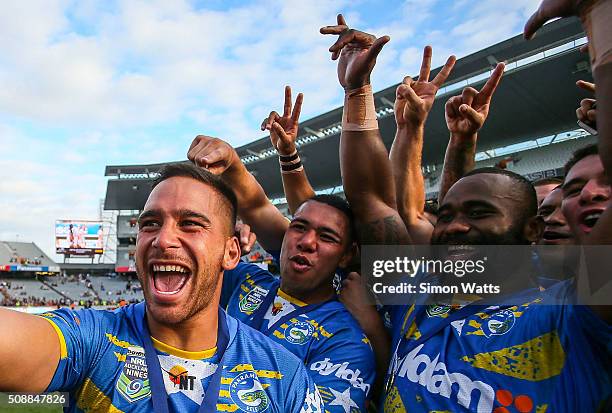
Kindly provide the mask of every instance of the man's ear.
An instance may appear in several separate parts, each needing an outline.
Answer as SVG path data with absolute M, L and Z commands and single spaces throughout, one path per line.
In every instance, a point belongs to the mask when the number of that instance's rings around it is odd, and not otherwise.
M 225 270 L 231 270 L 235 268 L 240 261 L 241 253 L 240 244 L 238 238 L 235 236 L 231 236 L 226 240 L 225 245 L 222 267 Z
M 341 268 L 347 268 L 352 262 L 354 258 L 358 256 L 358 247 L 356 243 L 352 242 L 351 246 L 349 247 L 342 257 L 338 265 Z
M 531 243 L 537 243 L 541 238 L 544 230 L 545 224 L 541 216 L 540 215 L 529 218 L 527 222 L 524 227 L 523 233 L 525 238 Z

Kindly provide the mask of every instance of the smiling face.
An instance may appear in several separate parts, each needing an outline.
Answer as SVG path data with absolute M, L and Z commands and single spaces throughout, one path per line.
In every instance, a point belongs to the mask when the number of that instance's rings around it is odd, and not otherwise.
M 450 188 L 439 209 L 438 218 L 432 236 L 432 244 L 439 245 L 493 245 L 524 244 L 529 243 L 524 232 L 525 220 L 521 213 L 523 209 L 521 203 L 523 199 L 515 188 L 515 184 L 510 177 L 498 174 L 481 173 L 462 178 Z
M 282 289 L 291 295 L 306 301 L 317 300 L 328 295 L 333 292 L 331 281 L 337 267 L 345 266 L 352 257 L 349 238 L 350 231 L 348 218 L 340 211 L 334 207 L 312 200 L 306 202 L 297 210 L 291 223 L 284 236 L 280 259 Z
M 562 211 L 577 242 L 582 244 L 595 225 L 600 216 L 610 203 L 611 188 L 606 178 L 601 160 L 598 155 L 589 155 L 577 162 L 567 173 L 563 187 Z
M 231 269 L 237 264 L 240 253 L 237 239 L 232 234 L 227 204 L 223 197 L 212 187 L 192 178 L 178 176 L 165 179 L 153 189 L 138 220 L 139 230 L 136 245 L 136 265 L 139 279 L 142 284 L 148 312 L 157 322 L 164 324 L 176 324 L 189 319 L 211 305 L 217 305 L 222 274 L 225 269 Z
M 563 198 L 563 192 L 561 187 L 557 187 L 546 196 L 542 202 L 538 210 L 538 214 L 543 218 L 545 226 L 543 234 L 539 244 L 544 245 L 569 245 L 574 244 L 574 240 L 566 219 L 561 210 L 561 206 Z

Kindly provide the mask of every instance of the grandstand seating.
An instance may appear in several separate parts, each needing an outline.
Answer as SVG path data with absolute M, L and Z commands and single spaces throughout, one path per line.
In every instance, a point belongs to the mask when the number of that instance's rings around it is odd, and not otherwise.
M 23 265 L 52 266 L 58 265 L 42 251 L 38 246 L 33 243 L 19 242 L 0 241 L 0 265 L 15 265 L 19 264 Z

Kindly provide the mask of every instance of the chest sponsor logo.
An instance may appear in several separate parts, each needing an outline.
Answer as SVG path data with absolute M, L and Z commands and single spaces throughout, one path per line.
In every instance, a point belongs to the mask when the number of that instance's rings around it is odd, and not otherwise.
M 457 372 L 453 373 L 448 371 L 445 363 L 439 361 L 440 353 L 432 359 L 426 354 L 419 354 L 425 344 L 421 344 L 408 353 L 404 358 L 398 360 L 396 352 L 391 366 L 392 376 L 405 378 L 411 382 L 423 386 L 430 392 L 452 400 L 456 400 L 458 404 L 468 409 L 475 404 L 477 412 L 491 412 L 494 404 L 495 391 L 489 384 L 476 380 L 472 380 L 467 376 Z
M 149 397 L 151 392 L 146 363 L 144 349 L 140 347 L 129 347 L 123 369 L 116 384 L 117 391 L 130 403 Z
M 285 340 L 292 344 L 302 345 L 307 342 L 310 338 L 314 334 L 315 330 L 314 326 L 307 322 L 303 321 L 297 321 L 299 322 L 294 322 L 288 325 L 285 330 Z
M 310 370 L 316 372 L 321 375 L 326 376 L 333 374 L 337 377 L 346 380 L 354 387 L 363 391 L 368 395 L 370 388 L 370 384 L 366 383 L 360 376 L 360 369 L 355 370 L 349 369 L 349 362 L 344 362 L 340 364 L 335 364 L 328 358 L 325 359 L 311 364 Z
M 239 302 L 239 309 L 241 312 L 249 314 L 256 310 L 260 306 L 268 292 L 268 291 L 258 286 L 254 286 L 254 288 L 245 295 Z
M 260 413 L 266 411 L 270 405 L 270 401 L 261 384 L 255 371 L 246 371 L 233 378 L 229 386 L 231 400 L 243 411 L 250 413 Z
M 493 335 L 502 335 L 506 333 L 512 329 L 516 321 L 516 318 L 514 314 L 511 310 L 502 310 L 498 312 L 493 314 L 487 319 L 482 324 L 482 330 L 484 334 L 487 338 Z

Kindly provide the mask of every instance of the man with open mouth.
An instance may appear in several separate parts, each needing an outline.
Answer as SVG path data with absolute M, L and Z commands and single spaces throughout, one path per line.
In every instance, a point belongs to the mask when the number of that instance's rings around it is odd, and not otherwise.
M 352 213 L 346 201 L 336 196 L 324 195 L 315 196 L 302 203 L 289 222 L 268 199 L 263 189 L 246 168 L 232 147 L 219 139 L 206 136 L 199 136 L 194 139 L 187 157 L 200 166 L 220 175 L 234 190 L 238 199 L 238 216 L 255 232 L 262 247 L 276 256 L 280 266 L 280 279 L 254 264 L 242 262 L 234 269 L 225 271 L 221 304 L 230 314 L 284 346 L 302 360 L 321 392 L 326 411 L 339 413 L 354 410 L 365 411 L 375 377 L 375 360 L 369 341 L 360 326 L 337 297 L 333 282 L 336 270 L 347 266 L 354 254 L 354 242 Z
M 60 309 L 37 317 L 0 308 L 0 391 L 70 391 L 68 412 L 205 412 L 228 411 L 294 413 L 322 411 L 322 398 L 301 362 L 283 347 L 226 314 L 219 306 L 224 271 L 234 269 L 240 258 L 240 247 L 234 232 L 236 216 L 236 198 L 232 190 L 216 176 L 189 163 L 166 165 L 154 182 L 152 191 L 138 220 L 139 229 L 136 246 L 136 266 L 146 301 L 112 311 Z

